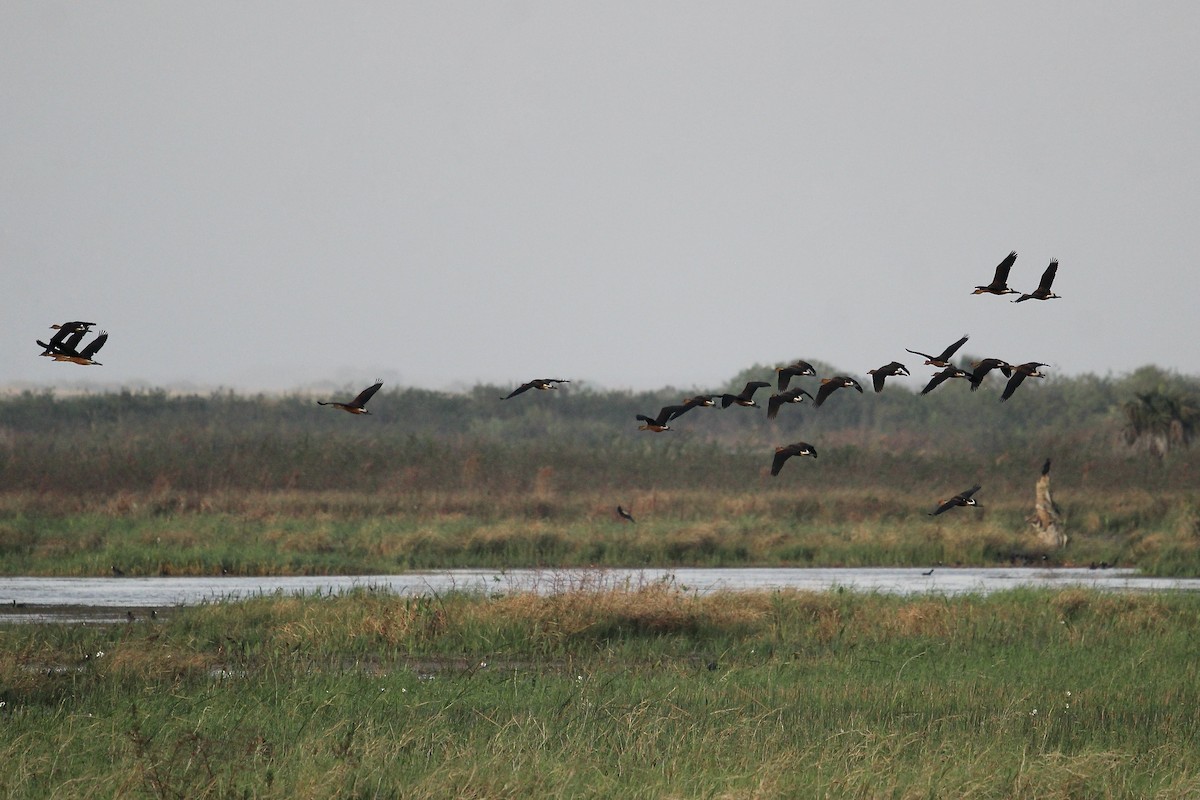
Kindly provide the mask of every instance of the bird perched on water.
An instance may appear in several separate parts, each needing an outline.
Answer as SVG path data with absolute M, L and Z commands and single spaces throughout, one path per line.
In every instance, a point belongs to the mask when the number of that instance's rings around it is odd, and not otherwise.
M 568 379 L 534 379 L 519 386 L 506 396 L 499 399 L 506 400 L 523 393 L 531 389 L 544 390 L 550 390 L 558 388 L 556 384 L 570 382 Z
M 694 407 L 681 404 L 663 406 L 656 418 L 641 414 L 636 414 L 636 419 L 643 422 L 638 429 L 654 432 L 662 432 L 672 430 L 668 424 L 670 420 L 676 418 Z
M 1009 399 L 1026 377 L 1032 377 L 1041 378 L 1046 376 L 1038 370 L 1039 368 L 1047 365 L 1040 362 L 1028 362 L 1023 364 L 1017 365 L 1012 367 L 1012 374 L 1001 396 L 1001 402 Z
M 721 408 L 727 408 L 734 404 L 745 407 L 758 407 L 753 398 L 754 394 L 758 389 L 771 386 L 768 382 L 762 381 L 749 381 L 740 394 L 721 394 Z
M 802 403 L 806 396 L 812 402 L 813 396 L 802 388 L 797 387 L 792 389 L 772 395 L 768 398 L 767 411 L 767 416 L 770 420 L 775 418 L 781 405 L 786 403 L 791 404 Z
M 102 365 L 93 359 L 95 355 L 104 345 L 108 338 L 108 333 L 103 331 L 85 347 L 81 350 L 77 349 L 84 336 L 87 332 L 87 328 L 81 327 L 73 330 L 55 345 L 37 340 L 37 344 L 44 348 L 42 355 L 48 355 L 56 361 L 64 361 L 84 365 Z M 56 334 L 51 340 L 58 338 Z
M 346 403 L 336 402 L 317 401 L 318 405 L 329 406 L 340 409 L 353 414 L 367 414 L 371 413 L 364 408 L 366 404 L 382 385 L 382 381 L 377 379 L 376 383 L 360 392 L 354 399 Z
M 810 456 L 816 459 L 817 453 L 815 449 L 812 445 L 805 442 L 798 442 L 790 445 L 778 447 L 775 450 L 771 468 L 771 476 L 777 476 L 785 462 L 793 456 Z
M 1017 251 L 1013 251 L 996 266 L 994 277 L 990 284 L 983 286 L 976 286 L 972 294 L 988 293 L 998 295 L 1017 293 L 1017 291 L 1008 287 L 1007 282 L 1009 273 L 1017 257 Z
M 1012 365 L 1002 360 L 994 358 L 986 358 L 979 361 L 971 363 L 974 369 L 970 375 L 971 391 L 976 391 L 982 382 L 987 373 L 994 369 L 999 369 L 1006 377 L 1011 377 L 1012 371 Z
M 909 376 L 910 374 L 904 365 L 897 361 L 893 361 L 885 365 L 876 369 L 868 370 L 867 374 L 872 375 L 874 390 L 877 393 L 881 392 L 884 386 L 887 377 L 896 376 Z
M 626 510 L 619 504 L 616 509 L 618 516 L 622 519 L 632 523 L 636 522 L 634 518 L 630 512 Z
M 964 335 L 961 339 L 949 346 L 940 354 L 936 356 L 905 348 L 906 351 L 926 358 L 925 365 L 935 366 L 940 368 L 945 367 L 950 365 L 950 359 L 964 343 L 968 340 L 969 336 Z
M 956 507 L 976 506 L 981 508 L 978 503 L 972 496 L 982 487 L 978 484 L 965 491 L 960 493 L 949 499 L 941 502 L 937 509 L 929 514 L 935 516 Z
M 864 391 L 861 386 L 855 379 L 845 376 L 834 376 L 834 377 L 822 379 L 814 403 L 814 407 L 819 407 L 836 389 L 848 387 L 856 389 L 860 394 Z
M 815 376 L 816 372 L 811 364 L 802 360 L 797 360 L 791 364 L 783 367 L 775 368 L 778 375 L 778 391 L 781 392 L 787 390 L 791 378 L 801 376 Z
M 945 381 L 951 378 L 970 378 L 970 374 L 950 364 L 934 375 L 920 393 L 923 395 L 928 393 Z
M 1011 302 L 1018 303 L 1030 299 L 1046 300 L 1051 299 L 1061 299 L 1060 296 L 1051 291 L 1051 286 L 1055 278 L 1058 265 L 1058 259 L 1052 259 L 1042 275 L 1038 287 L 1032 292 L 1027 294 L 1023 294 L 1017 299 Z

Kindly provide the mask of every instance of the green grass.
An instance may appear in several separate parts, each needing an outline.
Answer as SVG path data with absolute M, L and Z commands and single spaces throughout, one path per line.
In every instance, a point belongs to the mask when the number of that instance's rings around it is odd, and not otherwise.
M 0 494 L 0 575 L 106 575 L 115 563 L 128 575 L 250 575 L 389 574 L 416 569 L 563 566 L 863 566 L 996 565 L 1010 563 L 1014 554 L 1041 553 L 1026 521 L 1033 497 L 987 498 L 984 509 L 958 509 L 936 518 L 928 516 L 929 503 L 889 489 L 815 490 L 766 484 L 758 491 L 664 491 L 633 493 L 620 500 L 633 508 L 639 521 L 634 526 L 617 519 L 612 496 L 599 492 L 504 493 L 415 490 L 385 494 L 346 492 L 227 492 L 210 494 L 163 491 L 108 496 Z M 1200 575 L 1200 497 L 1194 492 L 1129 491 L 1067 494 L 1062 501 L 1071 543 L 1065 551 L 1047 553 L 1052 563 L 1083 565 L 1102 562 L 1137 567 L 1155 575 Z
M 13 797 L 517 797 L 1188 797 L 1200 792 L 1200 646 L 1192 636 L 1200 619 L 1200 596 L 1027 591 L 959 598 L 793 593 L 696 596 L 664 583 L 619 590 L 405 599 L 374 591 L 306 598 L 280 596 L 174 610 L 154 621 L 98 627 L 16 626 L 1 629 L 0 792 Z

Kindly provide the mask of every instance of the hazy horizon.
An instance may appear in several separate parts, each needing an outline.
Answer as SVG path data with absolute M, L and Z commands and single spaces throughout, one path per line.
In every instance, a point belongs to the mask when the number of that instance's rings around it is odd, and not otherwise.
M 449 389 L 560 376 L 615 390 L 720 386 L 751 364 L 820 359 L 858 376 L 893 359 L 906 363 L 919 387 L 931 372 L 904 348 L 935 352 L 969 332 L 964 354 L 1049 363 L 1051 375 L 1122 375 L 1146 365 L 1200 375 L 1194 308 L 1200 277 L 1191 262 L 1195 210 L 1200 207 L 1198 51 L 1190 36 L 1200 11 L 1184 4 L 1063 6 L 1024 2 L 982 7 L 926 1 L 902 6 L 682 3 L 584 5 L 518 1 L 492 4 L 125 4 L 7 3 L 0 6 L 0 255 L 7 279 L 0 297 L 0 387 L 143 386 L 278 392 L 369 383 Z M 96 368 L 36 357 L 50 324 L 79 318 L 111 333 Z M 1011 249 L 1019 253 L 1009 284 L 1030 292 L 1051 258 L 1060 259 L 1055 300 L 1012 304 L 1009 297 L 971 296 Z

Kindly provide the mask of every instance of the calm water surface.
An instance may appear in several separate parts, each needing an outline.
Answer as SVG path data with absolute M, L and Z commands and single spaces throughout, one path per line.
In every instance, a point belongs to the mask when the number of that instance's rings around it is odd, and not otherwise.
M 494 593 L 533 591 L 546 594 L 571 590 L 633 587 L 666 581 L 682 589 L 703 594 L 721 591 L 768 591 L 780 589 L 823 591 L 834 589 L 902 594 L 934 593 L 943 595 L 982 594 L 1019 587 L 1052 587 L 1080 586 L 1111 591 L 1200 591 L 1200 579 L 1145 578 L 1132 569 L 1042 568 L 938 568 L 929 576 L 918 568 L 838 568 L 806 569 L 784 568 L 680 568 L 676 569 L 619 569 L 457 570 L 369 576 L 288 577 L 208 577 L 80 578 L 25 577 L 0 578 L 0 622 L 53 620 L 108 621 L 125 620 L 129 612 L 142 617 L 148 610 L 278 593 L 293 594 L 336 593 L 355 588 L 381 588 L 400 595 L 425 595 L 455 591 Z

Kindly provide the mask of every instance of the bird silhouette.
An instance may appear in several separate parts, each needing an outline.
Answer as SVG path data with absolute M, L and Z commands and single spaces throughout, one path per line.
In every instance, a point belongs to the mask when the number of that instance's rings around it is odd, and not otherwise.
M 861 394 L 863 391 L 861 386 L 855 379 L 845 376 L 834 376 L 834 377 L 822 379 L 821 384 L 818 390 L 814 404 L 814 407 L 820 407 L 825 401 L 836 389 L 849 387 L 855 389 Z
M 923 395 L 928 393 L 945 381 L 951 378 L 970 378 L 970 374 L 950 364 L 934 375 L 920 393 Z
M 741 393 L 735 395 L 726 393 L 721 395 L 721 408 L 727 408 L 731 405 L 735 405 L 746 407 L 758 407 L 753 399 L 753 395 L 758 389 L 771 386 L 768 382 L 762 381 L 748 381 Z
M 802 360 L 797 360 L 791 364 L 783 367 L 775 368 L 778 375 L 778 391 L 781 392 L 787 390 L 791 378 L 798 376 L 815 376 L 816 372 L 811 364 Z
M 1002 402 L 1010 398 L 1026 377 L 1034 377 L 1038 378 L 1045 377 L 1039 370 L 1039 368 L 1047 365 L 1040 362 L 1028 362 L 1023 364 L 1017 365 L 1012 367 L 1012 374 L 1000 398 Z
M 972 294 L 988 293 L 998 295 L 1018 293 L 1017 291 L 1008 287 L 1007 282 L 1009 273 L 1017 257 L 1017 251 L 1013 251 L 996 266 L 994 277 L 990 284 L 982 286 L 976 286 Z
M 334 402 L 317 401 L 317 405 L 328 406 L 340 409 L 353 414 L 367 414 L 371 413 L 365 407 L 366 404 L 382 385 L 382 381 L 377 379 L 377 382 L 363 390 L 352 400 L 345 403 L 333 401 Z
M 941 354 L 936 356 L 905 348 L 906 351 L 926 358 L 925 365 L 931 365 L 939 368 L 949 366 L 950 362 L 949 360 L 968 339 L 970 336 L 964 335 L 961 339 L 947 347 Z
M 616 511 L 619 517 L 631 523 L 635 523 L 636 521 L 630 512 L 626 510 L 620 505 L 617 505 Z
M 939 515 L 948 510 L 957 507 L 976 506 L 981 507 L 972 496 L 982 487 L 978 484 L 965 491 L 960 493 L 949 499 L 941 502 L 937 509 L 928 514 L 934 516 Z
M 785 463 L 788 459 L 794 456 L 810 456 L 816 459 L 817 455 L 815 448 L 811 444 L 804 442 L 799 442 L 785 446 L 776 447 L 771 468 L 771 476 L 777 476 Z
M 521 394 L 531 389 L 544 390 L 550 390 L 558 388 L 556 384 L 570 382 L 568 379 L 542 379 L 538 378 L 520 385 L 506 396 L 499 399 L 505 400 Z
M 782 404 L 795 404 L 802 403 L 806 396 L 812 402 L 814 397 L 802 388 L 798 387 L 779 393 L 773 394 L 768 398 L 767 411 L 767 418 L 774 419 L 777 415 L 779 409 Z
M 910 374 L 904 365 L 897 361 L 893 361 L 876 369 L 868 370 L 867 374 L 872 375 L 873 386 L 876 393 L 881 392 L 884 387 L 885 381 L 887 377 L 896 376 L 909 376 Z
M 1055 278 L 1059 261 L 1056 259 L 1052 259 L 1042 275 L 1038 287 L 1032 292 L 1027 294 L 1023 294 L 1017 299 L 1011 302 L 1017 303 L 1032 299 L 1042 300 L 1057 299 L 1061 297 L 1051 291 L 1051 286 Z
M 976 391 L 981 384 L 984 378 L 992 369 L 999 369 L 1006 377 L 1010 377 L 1012 372 L 1012 366 L 1006 362 L 995 358 L 985 358 L 972 364 L 973 370 L 969 377 L 971 386 L 971 391 Z

